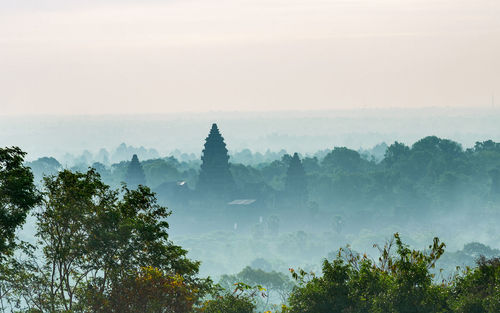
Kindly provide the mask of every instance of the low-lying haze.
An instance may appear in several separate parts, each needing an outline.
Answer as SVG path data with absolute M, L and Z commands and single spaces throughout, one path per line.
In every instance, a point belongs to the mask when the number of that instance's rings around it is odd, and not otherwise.
M 465 148 L 473 146 L 476 141 L 491 140 L 500 141 L 500 133 L 498 126 L 500 119 L 500 112 L 496 108 L 484 109 L 429 108 L 425 109 L 361 109 L 355 110 L 275 112 L 218 112 L 190 114 L 186 113 L 157 115 L 45 116 L 0 116 L 0 141 L 3 146 L 19 146 L 28 153 L 28 161 L 44 156 L 52 156 L 60 159 L 67 153 L 79 156 L 85 149 L 96 154 L 102 147 L 111 151 L 122 143 L 136 147 L 155 148 L 163 157 L 176 150 L 200 156 L 203 141 L 211 124 L 217 122 L 226 140 L 228 149 L 232 152 L 248 149 L 258 152 L 286 150 L 290 153 L 297 152 L 305 154 L 325 149 L 331 149 L 335 146 L 345 146 L 356 150 L 360 148 L 368 149 L 382 142 L 389 144 L 395 141 L 403 142 L 410 145 L 425 136 L 434 135 L 454 140 L 462 144 Z

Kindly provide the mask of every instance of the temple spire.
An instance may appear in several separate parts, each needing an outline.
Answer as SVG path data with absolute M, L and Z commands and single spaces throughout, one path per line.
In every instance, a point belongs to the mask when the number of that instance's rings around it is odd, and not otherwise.
M 229 157 L 225 142 L 216 124 L 214 123 L 205 141 L 204 147 L 201 158 L 202 162 L 197 189 L 205 196 L 216 199 L 227 199 L 234 189 L 234 181 L 230 171 Z

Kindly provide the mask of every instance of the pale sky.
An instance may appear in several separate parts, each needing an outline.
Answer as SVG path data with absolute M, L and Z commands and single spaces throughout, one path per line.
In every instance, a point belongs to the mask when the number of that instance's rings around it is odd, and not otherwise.
M 493 94 L 500 106 L 500 0 L 302 0 L 77 0 L 0 0 L 0 114 L 123 114 L 221 111 L 316 110 L 376 107 L 491 106 Z

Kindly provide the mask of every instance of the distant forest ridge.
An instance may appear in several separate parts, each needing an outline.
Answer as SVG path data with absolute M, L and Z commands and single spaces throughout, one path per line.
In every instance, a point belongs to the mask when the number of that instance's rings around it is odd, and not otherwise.
M 127 145 L 126 143 L 122 143 L 115 148 L 110 150 L 103 148 L 94 153 L 88 150 L 85 150 L 79 154 L 74 155 L 67 152 L 63 157 L 57 158 L 50 156 L 38 158 L 31 163 L 42 160 L 46 160 L 47 157 L 57 160 L 62 167 L 71 167 L 76 166 L 91 165 L 96 162 L 102 163 L 108 165 L 125 161 L 130 161 L 133 155 L 137 155 L 142 161 L 164 158 L 174 158 L 182 162 L 196 162 L 200 160 L 201 152 L 201 148 L 199 153 L 187 153 L 177 149 L 165 155 L 161 154 L 157 149 L 140 146 Z M 279 160 L 286 154 L 292 154 L 295 152 L 282 149 L 275 151 L 268 150 L 264 152 L 253 151 L 249 148 L 236 151 L 229 151 L 230 162 L 251 165 Z M 388 146 L 384 141 L 371 148 L 365 149 L 361 148 L 356 150 L 362 158 L 378 162 L 382 160 Z M 316 157 L 320 159 L 333 150 L 328 148 L 311 153 L 298 154 L 303 157 Z
M 105 165 L 110 165 L 124 161 L 130 161 L 133 155 L 137 155 L 139 159 L 143 161 L 157 159 L 175 159 L 181 162 L 190 162 L 199 163 L 201 154 L 201 143 L 199 153 L 189 153 L 176 149 L 166 154 L 162 154 L 157 148 L 149 148 L 142 146 L 133 146 L 123 142 L 115 148 L 111 149 L 102 148 L 94 152 L 88 150 L 84 150 L 78 154 L 65 153 L 63 157 L 57 158 L 49 155 L 38 158 L 28 163 L 35 166 L 41 162 L 51 166 L 68 168 L 75 167 L 89 166 L 95 163 L 101 163 Z M 255 151 L 250 147 L 239 150 L 228 150 L 230 158 L 229 162 L 248 165 L 256 165 L 282 159 L 284 155 L 296 153 L 285 149 L 275 150 L 268 149 L 264 152 Z M 357 152 L 361 158 L 372 162 L 379 163 L 385 158 L 387 150 L 390 146 L 385 142 L 381 142 L 370 148 L 351 149 L 345 146 L 341 147 Z M 444 141 L 452 143 L 459 150 L 465 153 L 470 153 L 479 149 L 494 149 L 499 144 L 492 140 L 476 141 L 473 147 L 465 148 L 459 142 L 434 136 L 429 136 L 415 142 L 417 143 L 427 138 L 437 138 Z M 332 148 L 326 148 L 309 153 L 297 152 L 301 158 L 316 158 L 320 161 L 335 148 L 340 148 L 340 145 Z M 405 144 L 400 142 L 395 142 Z
M 422 219 L 422 212 L 443 213 L 451 209 L 458 210 L 493 213 L 500 197 L 500 144 L 491 140 L 476 143 L 474 147 L 465 149 L 457 142 L 429 135 L 410 146 L 397 142 L 388 146 L 380 145 L 369 151 L 357 151 L 342 147 L 319 151 L 311 156 L 282 152 L 262 154 L 246 150 L 229 156 L 229 174 L 214 173 L 213 175 L 229 175 L 225 181 L 230 185 L 226 200 L 243 199 L 259 199 L 264 207 L 289 206 L 287 198 L 298 193 L 286 189 L 290 178 L 298 187 L 294 188 L 305 194 L 300 202 L 312 212 L 321 211 L 335 211 L 341 216 L 362 210 L 376 212 L 391 219 L 399 217 L 403 212 Z M 161 196 L 169 194 L 167 204 L 176 207 L 191 206 L 187 204 L 194 196 L 188 189 L 195 190 L 204 164 L 196 156 L 180 155 L 161 158 L 156 154 L 156 158 L 145 160 L 138 154 L 135 160 L 144 172 L 142 181 Z M 99 163 L 92 159 L 90 154 L 80 156 L 79 162 L 70 167 L 53 158 L 41 158 L 29 163 L 38 182 L 45 175 L 54 174 L 64 168 L 84 172 L 91 166 L 96 169 L 106 183 L 117 188 L 125 180 L 131 164 L 129 160 L 112 164 L 106 150 L 101 150 Z M 134 148 L 122 144 L 123 154 L 139 152 Z M 291 174 L 292 167 L 299 168 L 300 175 Z M 221 159 L 227 158 L 225 150 L 221 150 Z M 144 153 L 154 153 L 145 149 Z
M 202 142 L 210 125 L 214 122 L 218 124 L 223 134 L 231 154 L 247 149 L 264 154 L 268 150 L 277 152 L 283 149 L 289 153 L 298 152 L 305 155 L 313 155 L 316 151 L 337 146 L 357 150 L 361 148 L 370 149 L 383 142 L 388 144 L 398 141 L 409 145 L 428 135 L 434 135 L 459 142 L 466 148 L 473 147 L 476 141 L 500 141 L 500 130 L 497 126 L 500 122 L 500 110 L 493 108 L 488 109 L 464 108 L 428 108 L 424 109 L 364 109 L 356 110 L 277 112 L 217 112 L 189 114 L 152 115 L 60 116 L 0 116 L 0 141 L 3 146 L 18 146 L 28 153 L 27 160 L 32 161 L 44 156 L 51 156 L 63 162 L 66 154 L 77 156 L 85 149 L 96 155 L 101 148 L 106 148 L 112 156 L 113 150 L 122 143 L 135 147 L 143 147 L 147 150 L 153 148 L 162 156 L 170 155 L 177 150 L 183 153 L 200 155 Z M 154 157 L 137 154 L 143 160 Z M 132 154 L 123 159 L 131 160 Z M 123 160 L 110 160 L 116 163 Z

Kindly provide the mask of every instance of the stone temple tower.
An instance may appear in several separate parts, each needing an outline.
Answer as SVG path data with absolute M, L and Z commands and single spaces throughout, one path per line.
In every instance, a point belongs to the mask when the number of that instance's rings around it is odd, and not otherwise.
M 235 183 L 230 171 L 229 158 L 228 151 L 224 142 L 224 139 L 220 133 L 216 123 L 214 123 L 207 138 L 206 138 L 201 158 L 202 162 L 197 188 L 203 197 L 212 199 L 225 200 L 230 198 L 235 189 Z

